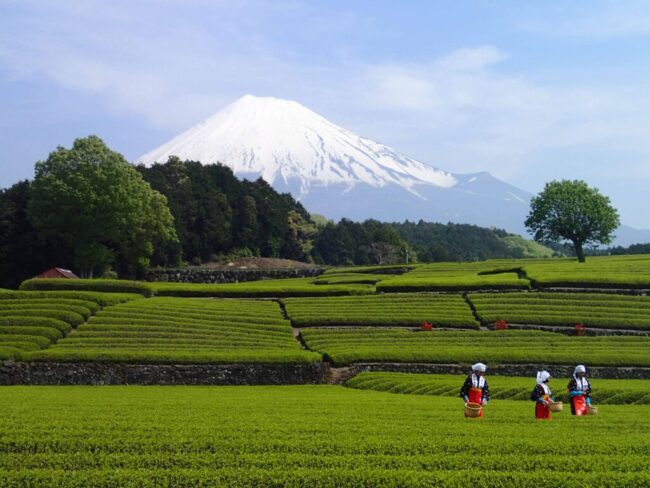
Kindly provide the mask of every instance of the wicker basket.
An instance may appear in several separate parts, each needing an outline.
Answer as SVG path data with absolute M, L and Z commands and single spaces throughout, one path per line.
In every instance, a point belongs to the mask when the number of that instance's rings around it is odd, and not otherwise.
M 587 408 L 587 415 L 596 415 L 598 412 L 598 407 L 589 405 Z
M 465 416 L 468 417 L 479 417 L 480 415 L 482 410 L 482 406 L 479 404 L 470 402 L 470 403 L 465 404 Z
M 549 402 L 549 403 L 548 407 L 551 412 L 559 412 L 563 411 L 563 402 L 559 401 L 561 402 Z

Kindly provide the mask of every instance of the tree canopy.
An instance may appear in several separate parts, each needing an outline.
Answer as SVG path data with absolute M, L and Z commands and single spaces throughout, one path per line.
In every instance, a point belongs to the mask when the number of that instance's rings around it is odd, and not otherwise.
M 585 262 L 584 246 L 611 243 L 614 236 L 613 232 L 620 224 L 618 212 L 612 206 L 608 197 L 601 195 L 597 189 L 589 187 L 583 180 L 562 180 L 547 183 L 543 191 L 531 200 L 531 210 L 525 222 L 526 226 L 536 241 L 545 243 L 552 242 L 568 241 L 572 243 L 575 249 L 579 262 Z
M 122 155 L 109 149 L 96 135 L 75 140 L 71 149 L 59 147 L 44 161 L 37 162 L 28 209 L 29 218 L 38 232 L 47 238 L 60 238 L 72 251 L 74 264 L 82 276 L 91 276 L 113 265 L 120 274 L 134 276 L 146 268 L 158 247 L 173 246 L 177 241 L 172 215 L 169 211 L 166 198 L 151 188 L 134 167 L 127 162 Z

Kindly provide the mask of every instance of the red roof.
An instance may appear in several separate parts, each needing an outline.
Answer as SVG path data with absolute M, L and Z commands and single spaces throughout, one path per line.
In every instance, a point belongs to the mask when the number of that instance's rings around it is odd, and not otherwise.
M 70 270 L 56 267 L 54 267 L 36 276 L 35 278 L 79 278 L 71 271 Z

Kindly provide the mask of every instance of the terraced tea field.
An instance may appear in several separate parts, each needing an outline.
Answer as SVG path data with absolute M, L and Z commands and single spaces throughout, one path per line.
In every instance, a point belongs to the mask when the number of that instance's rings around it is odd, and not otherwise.
M 564 412 L 546 423 L 533 420 L 533 402 L 493 400 L 485 419 L 464 420 L 459 398 L 401 395 L 324 386 L 277 387 L 7 387 L 0 389 L 3 414 L 0 418 L 0 485 L 4 487 L 160 486 L 231 487 L 267 486 L 312 487 L 371 486 L 375 487 L 476 486 L 537 486 L 542 479 L 545 486 L 581 487 L 590 486 L 640 487 L 650 485 L 650 427 L 648 406 L 603 405 L 597 417 L 572 418 Z
M 187 363 L 311 362 L 320 360 L 320 355 L 301 349 L 293 337 L 290 323 L 283 319 L 278 304 L 270 301 L 241 300 L 165 298 L 161 297 L 133 301 L 108 308 L 98 313 L 87 323 L 49 349 L 23 354 L 23 360 L 87 361 L 100 362 Z
M 318 329 L 303 329 L 302 334 L 309 348 L 323 354 L 337 365 L 344 365 L 357 362 L 386 362 L 461 363 L 469 364 L 480 361 L 492 364 L 514 364 L 527 363 L 550 364 L 569 364 L 582 363 L 594 366 L 650 366 L 650 337 L 610 336 L 588 337 L 572 337 L 550 332 L 514 330 L 494 331 L 412 331 L 404 329 L 390 328 Z
M 561 261 L 550 260 L 549 262 L 540 261 L 533 263 L 524 263 L 522 268 L 534 287 L 567 287 L 590 288 L 641 288 L 650 289 L 650 255 L 629 255 L 627 256 L 603 256 L 587 258 L 586 263 L 579 263 L 573 260 Z
M 627 256 L 608 256 L 588 257 L 586 263 L 579 263 L 573 259 L 546 259 L 524 260 L 519 259 L 493 260 L 471 263 L 437 263 L 422 265 L 414 265 L 414 270 L 401 275 L 379 281 L 376 285 L 377 291 L 388 292 L 449 291 L 544 288 L 560 287 L 581 288 L 650 289 L 650 255 L 631 255 Z
M 322 326 L 401 326 L 418 327 L 422 322 L 427 321 L 438 327 L 478 328 L 478 324 L 473 316 L 470 308 L 460 294 L 439 295 L 435 294 L 384 294 L 378 295 L 347 297 L 302 298 L 283 299 L 287 315 L 295 326 L 303 327 Z
M 470 293 L 469 298 L 481 320 L 489 325 L 500 319 L 515 324 L 533 324 L 555 326 L 573 326 L 578 322 L 587 327 L 619 329 L 633 329 L 650 330 L 650 296 L 642 296 L 584 293 L 545 293 Z
M 346 382 L 346 386 L 353 388 L 404 394 L 447 396 L 458 397 L 464 377 L 456 375 L 418 374 L 383 372 L 365 372 L 355 376 Z M 650 380 L 592 379 L 592 401 L 596 404 L 637 404 L 650 405 Z M 488 375 L 491 400 L 500 399 L 529 401 L 531 392 L 535 383 L 534 378 L 498 376 L 492 376 Z M 566 390 L 568 379 L 563 377 L 552 378 L 549 384 L 554 394 L 554 399 L 569 402 Z
M 383 280 L 375 285 L 378 292 L 457 291 L 462 291 L 484 289 L 528 289 L 531 283 L 517 274 L 517 263 L 521 264 L 521 260 L 492 260 L 476 263 L 438 263 L 422 265 L 405 274 Z

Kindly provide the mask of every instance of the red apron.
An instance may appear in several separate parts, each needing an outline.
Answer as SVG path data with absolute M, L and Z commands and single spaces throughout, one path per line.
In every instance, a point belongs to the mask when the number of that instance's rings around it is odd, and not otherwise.
M 582 416 L 587 414 L 587 408 L 586 399 L 584 395 L 572 396 L 571 399 L 573 410 L 573 414 L 577 416 Z
M 550 410 L 547 405 L 543 405 L 538 401 L 536 401 L 535 414 L 536 419 L 551 419 L 551 414 Z M 549 400 L 549 395 L 543 395 L 542 397 L 547 403 Z
M 482 405 L 482 398 L 483 392 L 481 388 L 470 388 L 469 394 L 468 397 L 468 402 L 470 403 L 474 403 L 480 405 Z M 479 417 L 483 417 L 483 409 L 481 409 L 479 416 Z

